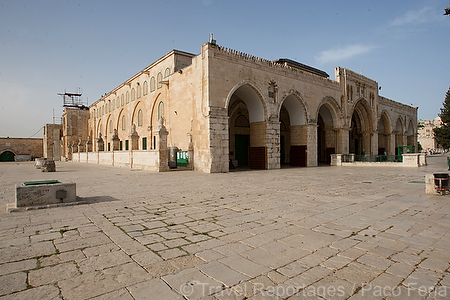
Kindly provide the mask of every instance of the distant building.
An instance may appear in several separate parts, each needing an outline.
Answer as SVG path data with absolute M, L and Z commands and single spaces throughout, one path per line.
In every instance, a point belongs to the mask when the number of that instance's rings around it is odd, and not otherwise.
M 64 117 L 61 155 L 65 158 L 76 161 L 161 171 L 168 171 L 171 152 L 175 147 L 189 155 L 189 166 L 193 169 L 205 172 L 228 172 L 230 167 L 241 166 L 258 169 L 276 169 L 284 165 L 311 167 L 329 163 L 333 154 L 377 155 L 382 154 L 394 155 L 400 147 L 407 146 L 417 150 L 417 108 L 388 99 L 378 94 L 379 87 L 376 81 L 345 68 L 336 67 L 333 81 L 326 72 L 288 59 L 268 60 L 219 46 L 212 40 L 201 46 L 201 53 L 197 55 L 175 50 L 171 51 L 106 94 L 89 106 L 88 110 L 65 110 Z
M 43 138 L 11 138 L 7 137 L 5 138 L 0 138 L 0 162 L 13 161 L 25 161 L 34 160 L 34 158 L 41 157 L 43 156 Z
M 442 123 L 440 117 L 437 117 L 433 120 L 422 120 L 418 122 L 418 141 L 421 145 L 424 151 L 441 151 L 444 149 L 436 141 L 434 134 L 433 129 L 440 127 Z

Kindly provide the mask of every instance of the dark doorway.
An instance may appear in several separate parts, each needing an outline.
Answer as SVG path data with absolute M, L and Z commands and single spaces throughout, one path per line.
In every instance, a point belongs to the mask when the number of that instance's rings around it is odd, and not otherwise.
M 248 135 L 242 135 L 236 134 L 235 137 L 235 158 L 238 162 L 238 166 L 248 166 L 249 146 L 249 142 L 250 136 Z
M 0 161 L 3 162 L 8 162 L 15 161 L 15 154 L 10 151 L 6 151 L 0 154 Z

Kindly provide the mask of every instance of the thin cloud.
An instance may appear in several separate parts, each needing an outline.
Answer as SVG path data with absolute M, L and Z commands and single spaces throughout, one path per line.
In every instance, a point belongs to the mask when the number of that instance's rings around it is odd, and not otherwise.
M 348 45 L 342 48 L 336 48 L 320 52 L 315 58 L 319 64 L 323 64 L 327 63 L 338 62 L 349 59 L 356 56 L 364 54 L 372 50 L 375 47 L 365 45 L 358 44 L 354 45 Z
M 400 26 L 411 25 L 422 24 L 437 21 L 441 16 L 436 14 L 435 10 L 431 7 L 424 7 L 417 11 L 409 11 L 402 16 L 398 17 L 389 23 L 387 27 L 396 27 Z

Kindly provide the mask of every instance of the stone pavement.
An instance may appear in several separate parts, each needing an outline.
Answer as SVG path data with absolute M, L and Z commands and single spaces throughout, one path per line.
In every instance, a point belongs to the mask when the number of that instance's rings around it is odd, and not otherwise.
M 57 173 L 42 173 L 31 163 L 0 163 L 0 204 L 4 210 L 5 204 L 14 200 L 14 184 L 32 180 L 51 179 L 77 183 L 77 194 L 89 204 L 0 214 L 0 299 L 216 299 L 352 299 L 450 299 L 450 247 L 450 196 L 426 195 L 424 177 L 426 173 L 447 172 L 445 157 L 437 156 L 428 158 L 429 166 L 420 168 L 373 167 L 327 167 L 233 172 L 225 174 L 205 174 L 191 171 L 158 173 L 82 163 L 57 162 Z

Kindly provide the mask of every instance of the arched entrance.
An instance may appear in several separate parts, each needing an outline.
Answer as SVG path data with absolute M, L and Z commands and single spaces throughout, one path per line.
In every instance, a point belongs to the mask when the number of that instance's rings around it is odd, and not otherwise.
M 229 150 L 230 168 L 236 167 L 240 168 L 265 169 L 267 168 L 266 126 L 264 110 L 260 96 L 252 86 L 248 84 L 244 84 L 235 90 L 230 99 L 228 107 L 229 127 Z
M 390 127 L 388 119 L 385 113 L 384 112 L 378 122 L 377 130 L 378 134 L 378 155 L 390 155 Z
M 280 127 L 280 161 L 281 165 L 286 164 L 293 166 L 307 167 L 307 140 L 306 115 L 305 108 L 299 97 L 295 94 L 291 94 L 285 98 L 281 107 L 279 115 Z
M 325 104 L 320 107 L 318 116 L 317 125 L 318 125 L 317 132 L 317 150 L 318 164 L 331 164 L 331 155 L 336 153 L 336 136 L 334 128 L 333 116 L 331 108 L 329 104 Z
M 414 130 L 414 126 L 412 121 L 410 120 L 408 127 L 407 134 L 407 144 L 408 146 L 412 146 L 412 150 L 413 152 L 416 151 L 415 146 L 415 141 L 414 136 L 415 138 Z
M 368 155 L 372 154 L 371 151 L 372 122 L 372 118 L 370 112 L 370 108 L 367 107 L 367 103 L 365 103 L 365 100 L 360 100 L 355 106 L 352 116 L 351 120 L 351 124 L 349 140 L 349 152 L 358 155 Z
M 403 134 L 404 130 L 403 129 L 403 125 L 400 118 L 398 118 L 396 123 L 395 132 L 395 154 L 398 155 L 402 154 L 404 152 L 400 151 L 399 152 L 399 147 L 403 146 Z
M 15 161 L 15 154 L 13 152 L 9 151 L 5 151 L 0 154 L 0 162 L 8 162 Z

